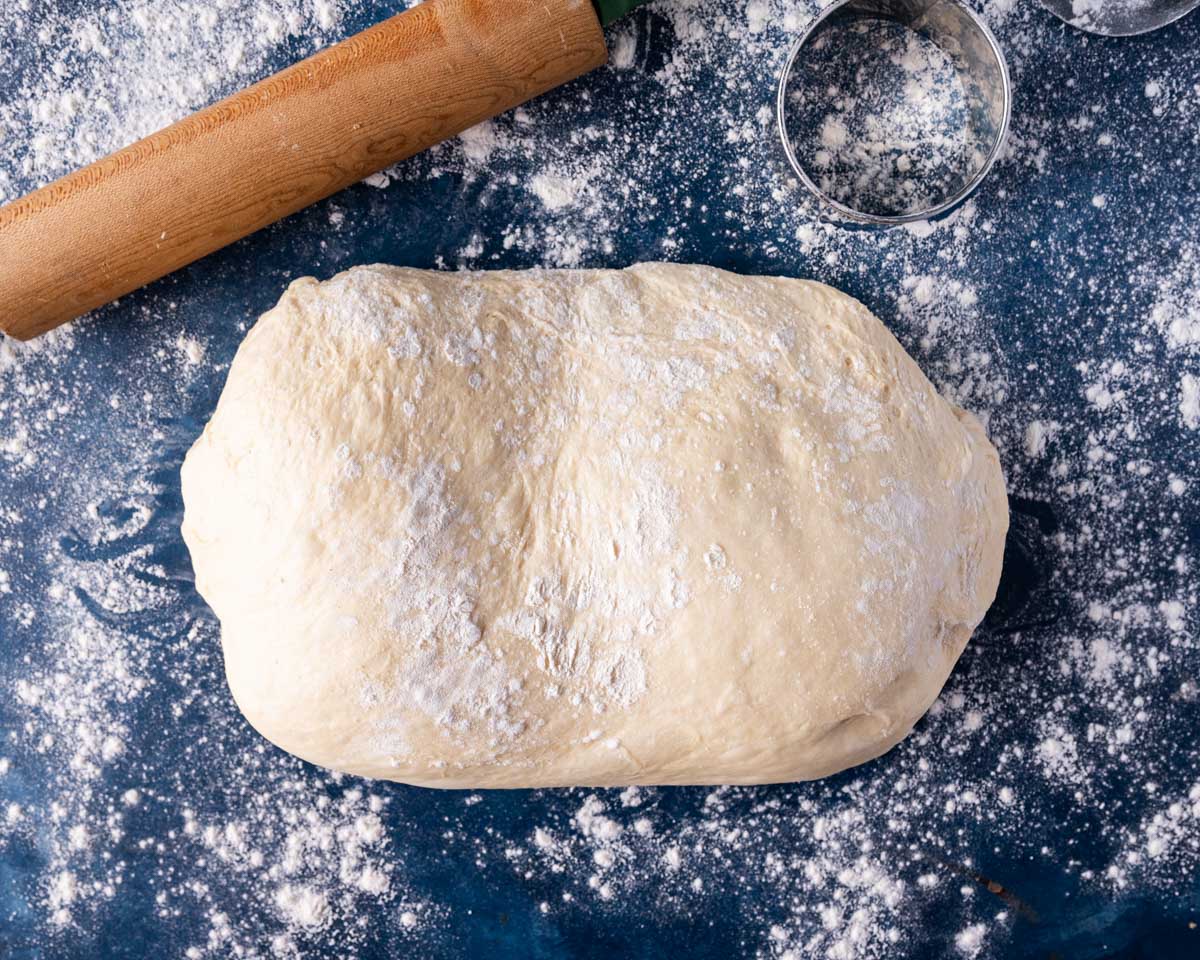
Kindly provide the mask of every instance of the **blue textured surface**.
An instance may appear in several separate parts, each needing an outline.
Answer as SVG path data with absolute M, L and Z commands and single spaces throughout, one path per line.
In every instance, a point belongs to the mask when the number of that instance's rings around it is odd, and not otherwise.
M 809 909 L 772 870 L 770 859 L 810 855 L 809 822 L 853 803 L 881 821 L 891 785 L 934 763 L 930 790 L 953 781 L 981 786 L 1002 775 L 1022 797 L 1012 812 L 988 798 L 971 814 L 924 802 L 890 832 L 874 821 L 861 827 L 912 885 L 917 874 L 931 869 L 943 882 L 902 906 L 902 941 L 869 956 L 960 957 L 955 932 L 1006 909 L 1007 919 L 991 925 L 980 956 L 1186 959 L 1200 956 L 1200 886 L 1194 853 L 1112 885 L 1081 875 L 1115 861 L 1141 823 L 1159 809 L 1146 795 L 1183 796 L 1197 779 L 1198 702 L 1178 692 L 1197 674 L 1195 567 L 1175 563 L 1200 551 L 1200 513 L 1193 494 L 1167 496 L 1167 475 L 1197 479 L 1198 434 L 1179 425 L 1178 380 L 1194 354 L 1169 350 L 1144 322 L 1164 278 L 1200 236 L 1200 112 L 1152 115 L 1143 87 L 1165 77 L 1181 99 L 1200 81 L 1200 20 L 1194 17 L 1151 37 L 1107 42 L 1070 31 L 1037 9 L 999 29 L 1001 42 L 1019 48 L 1014 134 L 1043 151 L 1017 150 L 981 187 L 972 237 L 948 256 L 947 236 L 866 235 L 838 242 L 835 263 L 802 249 L 793 218 L 765 203 L 759 216 L 731 192 L 727 173 L 744 151 L 705 119 L 723 107 L 750 113 L 774 94 L 768 64 L 735 88 L 702 77 L 692 103 L 666 105 L 650 74 L 670 59 L 675 41 L 664 2 L 639 11 L 622 28 L 637 38 L 637 71 L 599 71 L 539 104 L 537 137 L 563 143 L 585 123 L 627 128 L 641 161 L 638 185 L 669 209 L 630 204 L 608 228 L 611 250 L 587 249 L 580 266 L 616 266 L 665 256 L 748 272 L 813 276 L 861 298 L 891 327 L 939 384 L 962 383 L 961 359 L 976 342 L 1005 386 L 985 400 L 1014 494 L 1014 536 L 999 605 L 960 663 L 948 688 L 989 707 L 994 733 L 958 745 L 946 714 L 924 720 L 915 737 L 880 761 L 820 783 L 733 790 L 720 794 L 721 821 L 750 837 L 725 847 L 712 839 L 683 882 L 653 861 L 628 871 L 613 901 L 588 896 L 586 861 L 556 871 L 504 854 L 547 825 L 566 835 L 583 791 L 460 794 L 376 784 L 402 900 L 427 906 L 411 931 L 400 923 L 398 900 L 345 902 L 321 931 L 291 933 L 297 954 L 314 957 L 692 957 L 779 956 L 766 931 Z M 117 895 L 82 898 L 70 924 L 56 928 L 46 906 L 53 828 L 0 832 L 0 958 L 176 957 L 209 939 L 214 902 L 231 914 L 243 955 L 267 956 L 277 927 L 264 880 L 245 871 L 204 866 L 214 855 L 182 837 L 181 808 L 216 823 L 238 818 L 264 795 L 339 798 L 350 788 L 264 744 L 239 718 L 224 686 L 215 623 L 195 591 L 180 534 L 179 462 L 212 410 L 246 324 L 275 302 L 289 279 L 369 263 L 519 267 L 547 262 L 536 241 L 505 248 L 498 239 L 514 223 L 547 221 L 519 183 L 459 172 L 440 155 L 407 163 L 385 191 L 361 185 L 102 311 L 75 331 L 71 349 L 27 357 L 0 385 L 15 398 L 22 384 L 50 384 L 25 394 L 21 409 L 70 407 L 27 440 L 38 461 L 0 460 L 0 568 L 9 571 L 12 593 L 0 594 L 0 755 L 11 758 L 0 798 L 51 825 L 50 803 L 76 800 L 94 826 L 130 786 L 150 797 L 122 815 L 122 834 L 103 857 L 67 862 L 80 882 L 121 874 Z M 124 556 L 160 600 L 129 613 L 114 612 L 84 584 L 71 587 L 90 617 L 140 641 L 131 654 L 149 689 L 133 702 L 105 708 L 124 724 L 126 749 L 72 796 L 57 751 L 34 734 L 53 712 L 13 696 L 18 681 L 53 669 L 55 623 L 37 613 L 64 564 L 110 563 Z M 1088 602 L 1137 595 L 1152 612 L 1164 597 L 1184 602 L 1184 642 L 1154 615 L 1122 634 L 1123 650 L 1177 649 L 1142 688 L 1153 717 L 1131 760 L 1090 758 L 1086 786 L 1059 784 L 1013 759 L 1012 744 L 1037 747 L 1039 714 L 1054 707 L 1082 734 L 1099 704 L 1063 666 L 1071 640 L 1096 634 Z M 1065 425 L 1059 441 L 1075 482 L 1086 468 L 1087 435 L 1109 431 L 1108 415 L 1085 398 L 1081 366 L 1135 353 L 1140 358 L 1121 404 L 1136 434 L 1102 441 L 1121 458 L 1153 465 L 1152 482 L 1118 464 L 1083 491 L 1021 451 L 1024 427 L 1033 417 Z M 980 299 L 970 328 L 929 348 L 896 306 L 904 277 L 929 271 L 971 285 Z M 660 834 L 695 843 L 712 817 L 708 789 L 653 790 L 644 804 Z M 148 506 L 128 535 L 98 542 L 73 483 L 106 471 L 132 492 L 105 496 L 96 509 L 115 528 Z M 173 382 L 155 352 L 184 331 L 206 347 L 203 375 Z M 0 77 L 0 101 L 13 97 L 43 63 L 34 44 L 15 48 L 15 69 Z M 129 406 L 143 395 L 159 436 L 132 449 Z M 676 157 L 636 149 L 666 123 L 686 126 Z M 364 0 L 343 33 L 380 18 L 388 4 Z M 1127 150 L 1096 148 L 1099 130 L 1112 128 Z M 685 216 L 673 205 L 683 180 L 697 212 Z M 478 235 L 484 252 L 460 253 Z M 776 171 L 761 168 L 764 196 Z M 537 158 L 512 161 L 519 175 Z M 1099 125 L 1083 136 L 1078 117 Z M 218 942 L 209 955 L 236 955 Z

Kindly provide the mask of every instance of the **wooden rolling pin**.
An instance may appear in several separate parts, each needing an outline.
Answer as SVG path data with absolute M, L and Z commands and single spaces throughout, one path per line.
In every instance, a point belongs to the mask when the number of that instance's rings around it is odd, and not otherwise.
M 555 0 L 427 0 L 413 8 L 321 52 L 241 92 L 0 209 L 0 331 L 27 340 L 132 291 L 416 153 L 607 62 L 602 26 L 645 0 Z

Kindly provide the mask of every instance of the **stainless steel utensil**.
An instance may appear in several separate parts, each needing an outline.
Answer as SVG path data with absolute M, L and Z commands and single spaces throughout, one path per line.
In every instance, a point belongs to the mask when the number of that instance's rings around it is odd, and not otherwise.
M 1087 32 L 1107 36 L 1132 36 L 1156 30 L 1179 19 L 1200 5 L 1200 0 L 1040 0 L 1042 6 L 1071 26 Z
M 822 12 L 793 45 L 781 75 L 777 99 L 777 123 L 787 159 L 800 182 L 821 202 L 822 215 L 835 222 L 884 227 L 944 216 L 960 205 L 979 186 L 1001 151 L 1011 115 L 1011 85 L 1004 57 L 993 34 L 974 12 L 957 0 L 840 0 Z M 962 174 L 945 178 L 945 194 L 911 207 L 892 210 L 857 202 L 830 189 L 828 152 L 799 142 L 795 134 L 795 104 L 803 99 L 846 101 L 856 94 L 842 87 L 862 82 L 847 39 L 846 29 L 861 34 L 868 24 L 897 24 L 934 45 L 952 67 L 964 148 Z M 919 177 L 921 171 L 905 166 L 906 156 L 886 142 L 867 144 L 861 154 L 869 160 L 880 158 L 881 169 L 891 164 L 904 176 Z M 820 74 L 822 56 L 826 62 L 841 62 L 850 70 L 841 86 L 829 86 Z M 923 90 L 892 90 L 899 95 L 922 96 Z M 927 194 L 915 191 L 910 195 L 922 202 Z M 842 134 L 835 129 L 834 143 Z

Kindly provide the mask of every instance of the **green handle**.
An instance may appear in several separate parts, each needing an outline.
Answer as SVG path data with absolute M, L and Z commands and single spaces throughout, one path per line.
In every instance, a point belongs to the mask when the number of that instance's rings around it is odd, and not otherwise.
M 594 4 L 602 26 L 606 26 L 629 13 L 649 0 L 593 0 Z

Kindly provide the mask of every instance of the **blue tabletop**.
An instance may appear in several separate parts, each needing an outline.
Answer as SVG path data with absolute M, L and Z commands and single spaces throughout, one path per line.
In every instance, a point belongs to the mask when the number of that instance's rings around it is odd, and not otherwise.
M 1200 957 L 1200 556 L 1200 20 L 1193 16 L 1151 36 L 1111 41 L 1072 31 L 1028 0 L 991 0 L 980 8 L 1007 51 L 1017 93 L 1010 146 L 973 201 L 949 220 L 881 234 L 823 226 L 786 178 L 770 120 L 776 68 L 816 5 L 775 0 L 658 0 L 609 29 L 612 65 L 252 237 L 33 345 L 0 344 L 0 957 L 601 958 Z M 179 463 L 213 409 L 238 342 L 291 279 L 377 261 L 423 267 L 621 266 L 649 258 L 701 262 L 745 272 L 815 277 L 865 301 L 946 395 L 983 417 L 1003 459 L 1014 514 L 1000 596 L 928 717 L 886 757 L 820 782 L 755 788 L 439 792 L 330 774 L 293 759 L 259 738 L 239 716 L 224 682 L 217 622 L 195 591 L 180 534 Z M 384 0 L 7 0 L 0 11 L 0 198 L 8 199 L 396 10 Z

